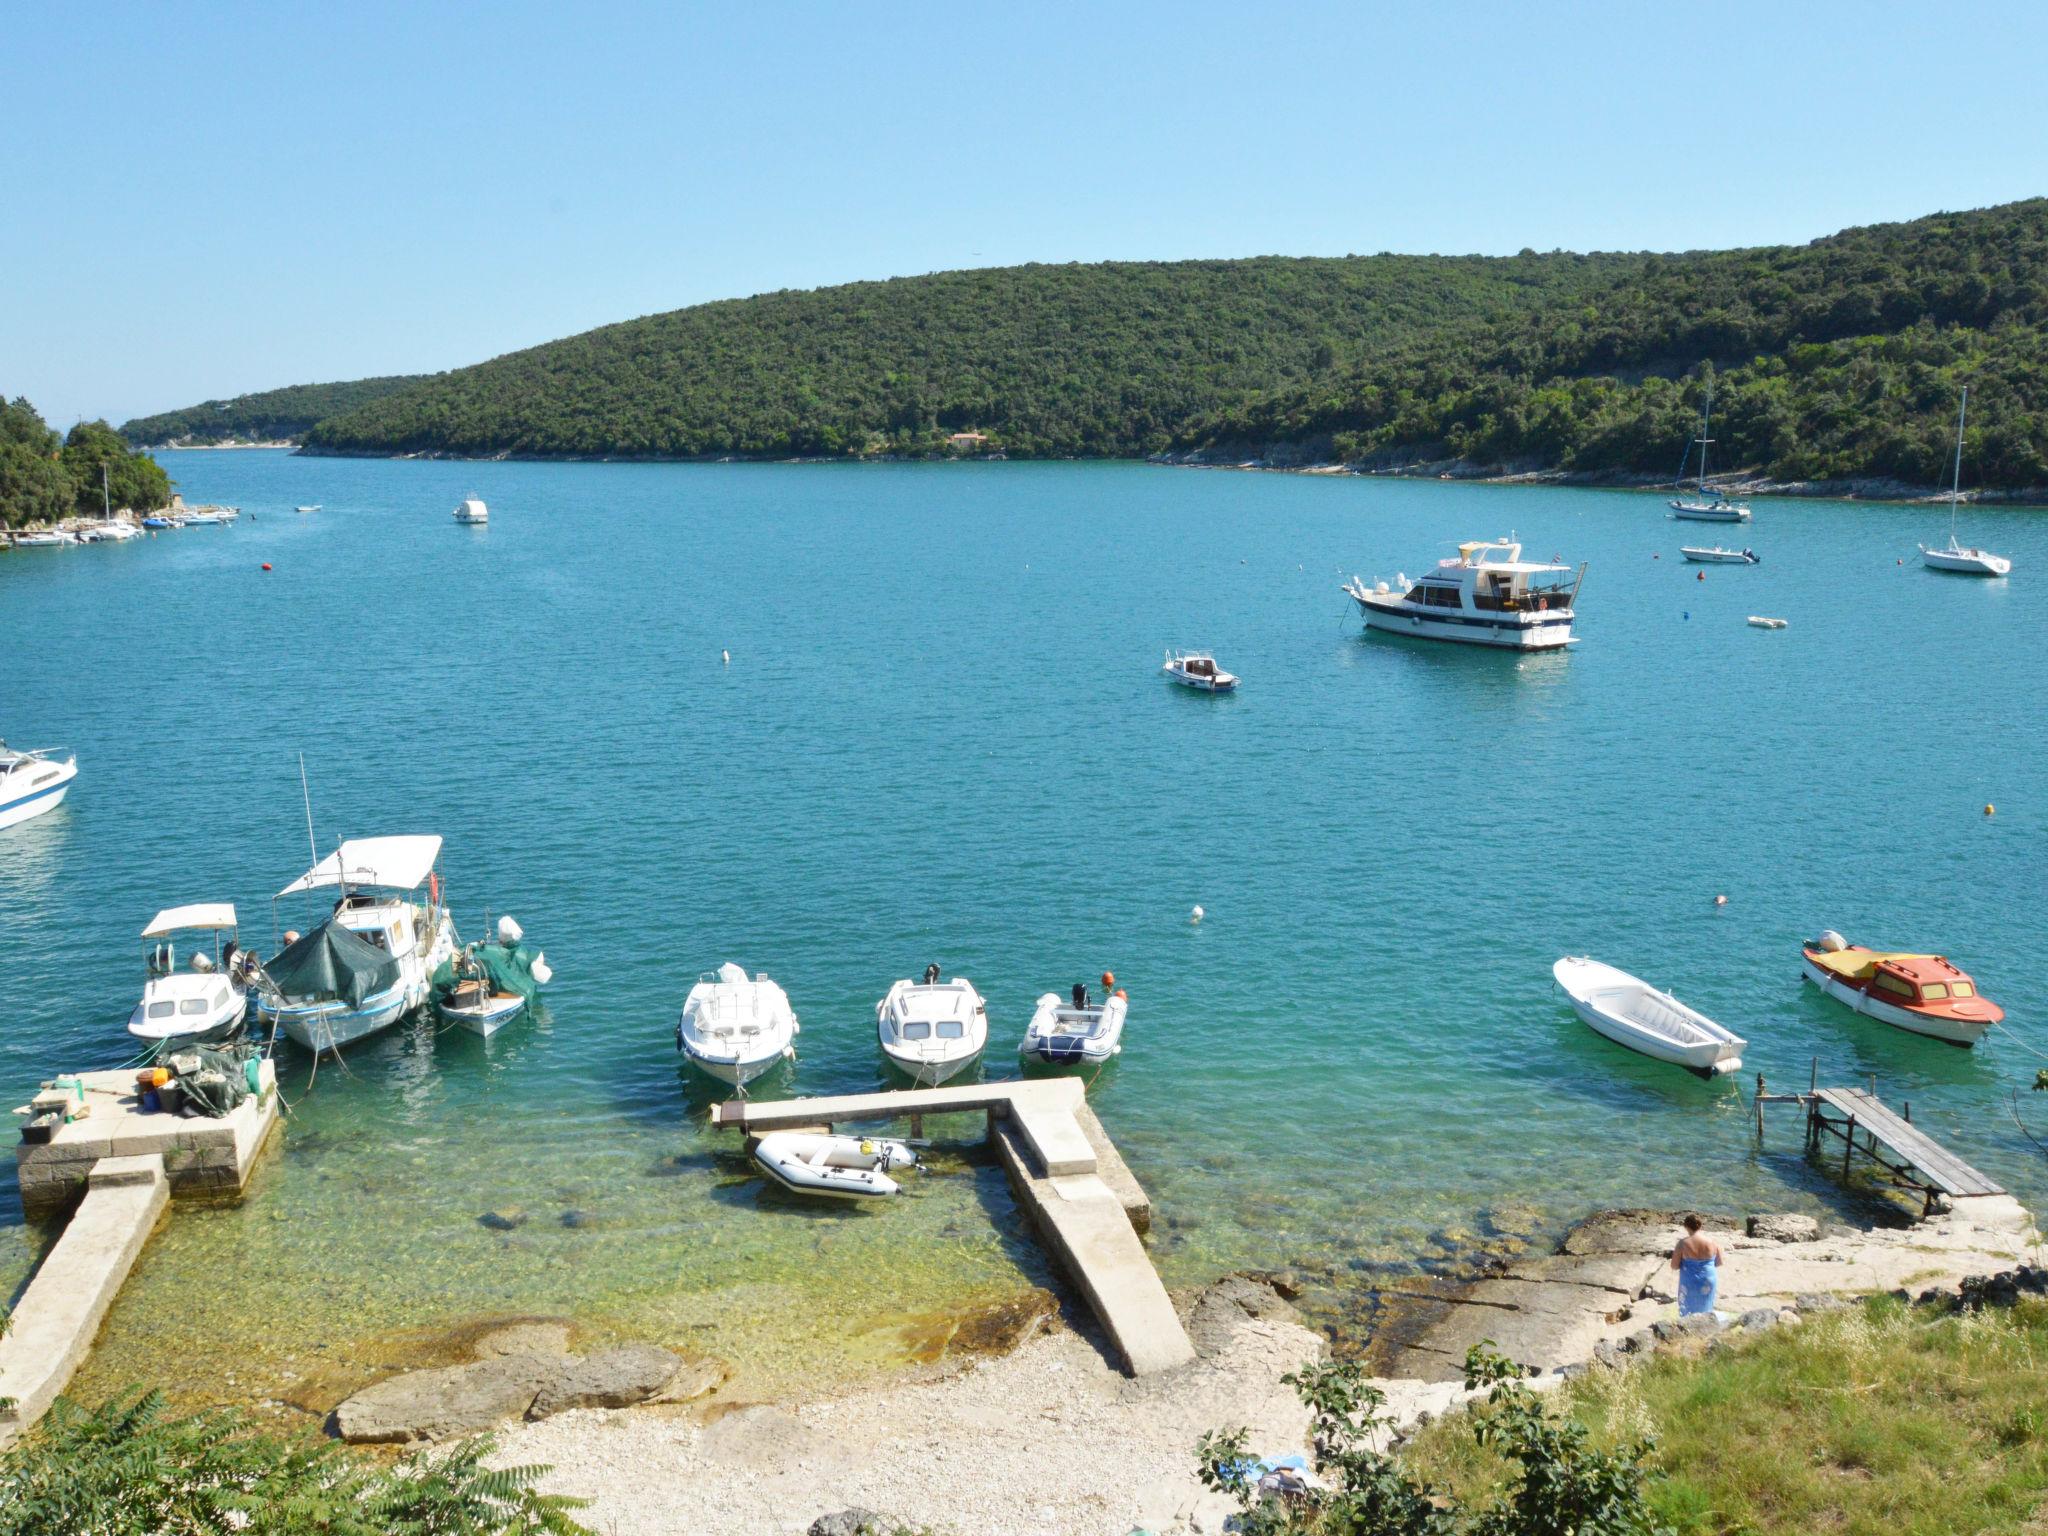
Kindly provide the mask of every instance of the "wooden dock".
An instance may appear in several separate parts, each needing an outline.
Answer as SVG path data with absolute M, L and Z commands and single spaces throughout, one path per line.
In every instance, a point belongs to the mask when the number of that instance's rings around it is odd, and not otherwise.
M 1913 1124 L 1909 1101 L 1897 1112 L 1878 1098 L 1874 1088 L 1819 1088 L 1817 1079 L 1806 1094 L 1768 1095 L 1759 1073 L 1756 1100 L 1758 1131 L 1762 1130 L 1763 1105 L 1784 1101 L 1801 1104 L 1806 1113 L 1806 1144 L 1810 1152 L 1820 1151 L 1827 1137 L 1841 1141 L 1841 1171 L 1846 1179 L 1859 1152 L 1890 1182 L 1923 1196 L 1923 1212 L 1932 1212 L 1938 1201 L 2008 1195 L 2005 1189 Z
M 1086 1104 L 1083 1084 L 1075 1078 L 1055 1078 L 776 1101 L 735 1100 L 713 1107 L 712 1124 L 756 1135 L 778 1129 L 911 1120 L 917 1124 L 927 1115 L 984 1112 L 990 1139 L 1039 1235 L 1080 1290 L 1132 1375 L 1145 1375 L 1174 1368 L 1194 1359 L 1194 1350 L 1139 1237 L 1149 1225 L 1149 1201 Z

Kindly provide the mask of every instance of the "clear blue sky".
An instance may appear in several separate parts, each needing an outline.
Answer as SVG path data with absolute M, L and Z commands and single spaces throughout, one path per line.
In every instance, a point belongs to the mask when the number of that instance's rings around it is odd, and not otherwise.
M 1812 239 L 1837 228 L 2048 193 L 2048 118 L 2041 106 L 2046 4 L 1451 4 L 723 5 L 52 4 L 14 0 L 0 26 L 0 392 L 29 395 L 60 428 L 82 415 L 125 416 L 276 385 L 452 367 L 594 326 L 713 298 L 974 265 L 1115 258 L 1726 246 Z

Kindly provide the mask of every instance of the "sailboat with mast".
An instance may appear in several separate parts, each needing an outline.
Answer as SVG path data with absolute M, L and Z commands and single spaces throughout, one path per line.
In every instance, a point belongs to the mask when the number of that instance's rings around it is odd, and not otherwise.
M 1700 458 L 1696 497 L 1688 498 L 1681 495 L 1668 503 L 1676 519 L 1733 523 L 1750 521 L 1751 513 L 1747 504 L 1730 500 L 1722 491 L 1709 489 L 1706 483 L 1708 446 L 1712 440 L 1708 434 L 1713 391 L 1711 379 L 1707 387 L 1699 436 L 1688 447 L 1686 457 L 1682 459 L 1678 478 L 1682 482 L 1685 465 L 1689 461 L 1691 446 L 1698 445 Z
M 1956 526 L 1963 439 L 1967 408 L 1967 386 L 1964 386 L 1959 410 L 1957 442 L 1950 500 L 1951 518 L 1951 536 L 1948 546 L 1938 549 L 1920 545 L 1924 565 L 1931 569 L 1966 574 L 2000 577 L 2008 575 L 2012 567 L 2011 559 L 1984 550 L 1960 546 Z

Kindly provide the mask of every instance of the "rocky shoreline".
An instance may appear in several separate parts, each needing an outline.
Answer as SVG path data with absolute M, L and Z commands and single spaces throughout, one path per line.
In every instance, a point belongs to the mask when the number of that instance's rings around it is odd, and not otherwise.
M 547 1416 L 507 1411 L 497 1460 L 505 1464 L 550 1463 L 547 1488 L 592 1499 L 585 1523 L 618 1536 L 686 1529 L 708 1536 L 802 1532 L 831 1511 L 880 1509 L 911 1525 L 992 1536 L 1113 1531 L 1218 1533 L 1235 1506 L 1198 1485 L 1192 1448 L 1205 1430 L 1243 1423 L 1264 1455 L 1302 1452 L 1307 1415 L 1280 1377 L 1326 1352 L 1327 1340 L 1293 1308 L 1286 1276 L 1235 1276 L 1175 1299 L 1199 1355 L 1188 1367 L 1138 1381 L 1115 1370 L 1086 1320 L 1049 1314 L 1008 1353 L 969 1361 L 946 1374 L 797 1403 L 747 1400 L 737 1382 L 638 1408 L 571 1407 Z M 1552 1252 L 1501 1257 L 1475 1280 L 1391 1287 L 1365 1354 L 1401 1433 L 1464 1402 L 1463 1351 L 1488 1338 L 1546 1385 L 1729 1328 L 1770 1328 L 1871 1293 L 1997 1304 L 2024 1291 L 2048 1291 L 2048 1272 L 2028 1267 L 2040 1240 L 2029 1214 L 2011 1198 L 1994 1196 L 1907 1226 L 1866 1230 L 1773 1214 L 1707 1223 L 1727 1254 L 1719 1318 L 1678 1322 L 1666 1257 L 1678 1235 L 1677 1212 L 1603 1211 L 1575 1225 Z

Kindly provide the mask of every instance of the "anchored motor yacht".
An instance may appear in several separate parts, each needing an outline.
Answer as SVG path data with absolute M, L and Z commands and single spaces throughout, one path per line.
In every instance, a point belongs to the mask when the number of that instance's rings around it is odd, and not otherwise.
M 741 1087 L 795 1054 L 794 1038 L 801 1030 L 784 988 L 762 974 L 750 979 L 744 969 L 728 961 L 714 974 L 704 974 L 688 993 L 676 1029 L 677 1047 L 695 1067 L 713 1078 Z
M 958 977 L 941 983 L 938 965 L 928 966 L 922 983 L 899 979 L 877 1005 L 879 1042 L 885 1057 L 922 1086 L 938 1086 L 967 1067 L 985 1048 L 988 1028 L 985 1003 L 970 981 Z
M 54 809 L 64 798 L 77 772 L 75 756 L 56 761 L 53 748 L 25 751 L 10 749 L 0 740 L 0 827 L 10 826 Z
M 1183 686 L 1200 691 L 1219 692 L 1235 691 L 1239 683 L 1238 677 L 1220 669 L 1211 653 L 1200 651 L 1179 651 L 1169 650 L 1161 669 L 1169 679 Z
M 337 1049 L 387 1027 L 427 1003 L 435 970 L 454 955 L 459 943 L 434 868 L 443 841 L 437 835 L 350 839 L 277 894 L 280 898 L 312 890 L 340 889 L 331 914 L 265 965 L 259 1015 L 299 1043 L 316 1051 Z M 426 900 L 414 898 L 425 887 Z
M 205 1044 L 227 1039 L 239 1031 L 247 1011 L 242 954 L 235 941 L 237 926 L 235 908 L 228 903 L 203 903 L 160 911 L 141 934 L 151 942 L 144 991 L 127 1024 L 130 1035 L 155 1044 L 171 1038 L 189 1038 Z M 181 971 L 175 936 L 187 931 L 211 934 L 210 949 L 196 945 Z
M 472 493 L 460 503 L 453 513 L 454 519 L 457 523 L 479 525 L 487 524 L 489 519 L 488 509 L 484 501 Z
M 1441 560 L 1436 568 L 1412 583 L 1404 576 L 1369 587 L 1355 575 L 1343 590 L 1358 603 L 1368 628 L 1425 638 L 1514 649 L 1556 649 L 1574 644 L 1575 601 L 1586 567 L 1522 561 L 1522 545 L 1510 539 L 1459 543 L 1457 557 Z

